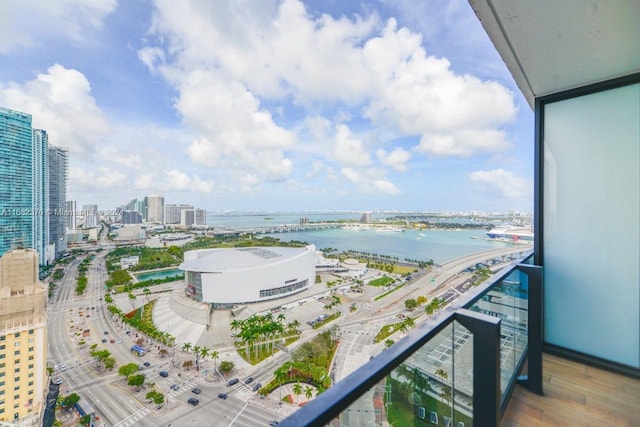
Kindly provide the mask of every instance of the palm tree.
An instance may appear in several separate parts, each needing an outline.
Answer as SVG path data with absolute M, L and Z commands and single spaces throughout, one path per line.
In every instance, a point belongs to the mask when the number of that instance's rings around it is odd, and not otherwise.
M 406 333 L 409 329 L 409 327 L 405 321 L 403 321 L 398 324 L 398 328 L 402 333 Z
M 214 362 L 214 369 L 217 369 L 217 364 L 216 362 L 219 357 L 219 352 L 214 350 L 211 350 L 209 354 L 209 355 L 212 359 Z
M 207 356 L 211 355 L 210 354 L 210 350 L 208 348 L 204 347 L 203 346 L 200 350 L 200 354 L 204 361 L 205 359 L 206 361 Z
M 447 407 L 451 400 L 451 388 L 448 384 L 448 376 L 447 372 L 440 368 L 435 371 L 435 375 L 439 377 L 442 381 L 441 392 L 440 390 L 439 396 L 442 400 L 441 404 L 441 411 L 445 413 L 447 412 Z
M 286 379 L 288 372 L 284 365 L 280 367 L 273 373 L 278 381 L 279 387 L 278 386 L 279 392 L 279 400 L 283 399 L 281 397 L 282 381 Z
M 299 326 L 300 328 L 300 322 L 297 320 L 295 320 L 287 324 L 288 333 L 292 335 L 295 335 L 300 333 Z
M 302 392 L 302 387 L 299 381 L 293 386 L 293 391 L 296 395 L 300 395 Z
M 182 347 L 182 350 L 186 352 L 187 353 L 189 353 L 192 348 L 192 344 L 187 342 L 185 342 Z
M 199 356 L 200 352 L 202 348 L 201 347 L 196 345 L 192 349 L 194 355 Z
M 414 318 L 410 317 L 406 317 L 403 322 L 404 323 L 406 324 L 409 329 L 415 327 L 415 322 Z
M 313 395 L 313 390 L 310 386 L 306 386 L 305 391 L 305 397 L 306 395 L 307 399 L 311 399 L 311 398 Z

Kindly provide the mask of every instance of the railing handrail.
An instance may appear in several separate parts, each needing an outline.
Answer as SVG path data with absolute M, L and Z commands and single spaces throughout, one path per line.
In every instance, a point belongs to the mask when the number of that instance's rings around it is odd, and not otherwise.
M 469 291 L 454 302 L 419 325 L 405 337 L 339 382 L 339 387 L 331 387 L 280 423 L 281 426 L 291 427 L 324 425 L 328 423 L 391 372 L 438 334 L 455 320 L 458 311 L 464 311 L 494 287 L 503 282 L 512 272 L 517 270 L 519 264 L 533 255 L 533 250 L 515 261 L 482 284 Z

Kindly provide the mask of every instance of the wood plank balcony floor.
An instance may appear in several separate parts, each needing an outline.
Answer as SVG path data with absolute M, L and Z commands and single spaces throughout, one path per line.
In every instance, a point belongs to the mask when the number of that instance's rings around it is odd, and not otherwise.
M 586 427 L 619 426 L 640 427 L 640 380 L 627 377 L 551 355 L 543 354 L 543 378 L 544 396 L 539 396 L 527 391 L 521 386 L 517 386 L 514 392 L 501 422 L 501 427 L 575 426 Z

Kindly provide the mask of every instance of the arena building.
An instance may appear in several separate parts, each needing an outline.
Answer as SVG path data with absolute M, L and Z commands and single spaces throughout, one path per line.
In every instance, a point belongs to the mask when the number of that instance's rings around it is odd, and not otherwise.
M 188 296 L 197 301 L 208 303 L 220 308 L 228 307 L 238 304 L 256 302 L 285 297 L 307 289 L 315 282 L 316 251 L 314 244 L 301 248 L 279 247 L 262 247 L 203 249 L 184 252 L 184 262 L 178 267 L 185 272 L 186 292 Z

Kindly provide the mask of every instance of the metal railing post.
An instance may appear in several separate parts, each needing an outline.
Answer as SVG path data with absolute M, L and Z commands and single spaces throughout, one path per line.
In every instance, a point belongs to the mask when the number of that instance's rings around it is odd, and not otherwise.
M 543 395 L 542 374 L 543 376 L 542 355 L 543 333 L 543 287 L 542 278 L 543 268 L 540 266 L 521 264 L 516 267 L 528 276 L 528 345 L 527 359 L 528 375 L 517 378 L 518 383 L 522 385 L 532 392 L 539 395 Z
M 501 418 L 500 403 L 500 330 L 501 318 L 490 316 L 477 312 L 465 309 L 460 309 L 456 311 L 455 319 L 473 334 L 473 422 L 474 426 L 499 427 Z

